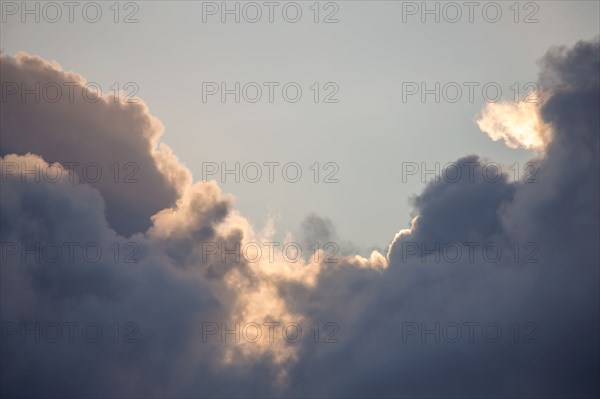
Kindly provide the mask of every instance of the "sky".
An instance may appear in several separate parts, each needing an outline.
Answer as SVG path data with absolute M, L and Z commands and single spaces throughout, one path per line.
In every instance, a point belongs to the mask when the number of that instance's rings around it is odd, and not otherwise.
M 11 397 L 597 397 L 599 364 L 600 164 L 600 3 L 594 1 L 472 2 L 339 1 L 335 2 L 206 2 L 196 1 L 76 2 L 71 15 L 65 2 L 1 2 L 0 76 L 2 85 L 0 136 L 1 327 L 0 394 Z

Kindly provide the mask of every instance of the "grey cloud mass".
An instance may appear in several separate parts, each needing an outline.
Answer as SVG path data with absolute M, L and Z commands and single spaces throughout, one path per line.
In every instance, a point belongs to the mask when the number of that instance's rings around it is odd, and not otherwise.
M 180 193 L 180 187 L 188 178 L 186 171 L 176 167 L 170 151 L 164 144 L 159 149 L 157 143 L 163 127 L 159 120 L 149 114 L 146 105 L 137 98 L 138 103 L 115 102 L 112 94 L 99 97 L 94 84 L 88 85 L 84 78 L 73 72 L 64 72 L 59 67 L 40 58 L 21 53 L 14 57 L 1 55 L 2 69 L 3 95 L 1 116 L 3 137 L 0 155 L 34 153 L 41 156 L 48 162 L 60 162 L 81 176 L 84 166 L 96 162 L 104 178 L 95 183 L 89 183 L 101 190 L 106 206 L 106 214 L 111 226 L 124 236 L 145 231 L 150 225 L 150 216 L 174 203 Z M 121 170 L 120 182 L 128 177 L 139 181 L 133 184 L 115 184 L 109 177 L 116 162 Z M 89 170 L 89 180 L 95 180 L 96 170 L 91 166 Z M 123 170 L 128 162 L 135 165 Z
M 257 232 L 213 182 L 192 184 L 190 174 L 166 148 L 157 153 L 161 126 L 143 106 L 106 102 L 74 104 L 30 104 L 14 100 L 2 105 L 2 163 L 46 163 L 94 159 L 108 163 L 134 159 L 144 172 L 140 182 L 129 187 L 66 181 L 22 182 L 18 176 L 3 176 L 0 213 L 2 241 L 28 245 L 32 242 L 97 242 L 102 247 L 135 243 L 139 263 L 114 262 L 110 250 L 97 263 L 36 261 L 7 255 L 0 270 L 2 321 L 31 322 L 37 320 L 107 324 L 135 321 L 140 329 L 139 343 L 24 343 L 12 336 L 0 345 L 2 396 L 79 397 L 180 397 L 251 396 L 302 397 L 484 396 L 505 397 L 597 397 L 599 393 L 599 298 L 600 110 L 599 41 L 579 41 L 573 48 L 551 48 L 540 62 L 540 85 L 551 94 L 540 110 L 544 120 L 552 126 L 553 140 L 537 160 L 537 183 L 513 182 L 507 174 L 494 183 L 481 179 L 483 158 L 469 154 L 456 162 L 462 168 L 473 171 L 474 180 L 431 182 L 414 200 L 414 223 L 392 240 L 387 254 L 368 257 L 345 255 L 335 264 L 305 260 L 298 263 L 203 259 L 203 243 L 210 241 L 232 248 L 237 243 L 269 238 L 267 233 Z M 202 322 L 268 321 L 336 322 L 338 342 L 314 344 L 311 340 L 265 344 L 202 342 Z M 406 250 L 414 242 L 433 250 L 436 245 L 474 243 L 496 242 L 506 250 L 515 244 L 535 243 L 535 263 L 514 262 L 512 254 L 495 262 L 470 262 L 465 256 L 455 262 L 435 261 L 435 249 L 425 258 Z M 39 58 L 21 55 L 17 58 L 2 55 L 2 81 L 78 79 Z M 403 337 L 407 326 L 433 325 L 461 324 L 463 336 L 458 342 L 422 340 L 420 334 Z M 300 242 L 338 239 L 332 222 L 311 214 L 301 226 Z M 487 323 L 502 325 L 503 335 L 496 344 L 482 340 L 480 328 Z M 535 340 L 514 342 L 514 323 L 535 329 Z M 466 322 L 478 329 L 473 343 L 468 341 Z

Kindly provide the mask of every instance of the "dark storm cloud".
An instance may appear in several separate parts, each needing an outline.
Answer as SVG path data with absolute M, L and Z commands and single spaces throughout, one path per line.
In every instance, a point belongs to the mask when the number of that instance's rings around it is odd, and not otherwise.
M 564 46 L 553 47 L 547 53 L 544 58 L 540 60 L 541 71 L 539 75 L 539 81 L 544 89 L 565 91 L 574 90 L 597 89 L 599 82 L 598 70 L 600 69 L 599 48 L 598 37 L 591 42 L 581 41 L 577 43 L 571 48 Z
M 100 189 L 106 203 L 108 220 L 119 233 L 126 235 L 144 231 L 150 226 L 149 219 L 156 212 L 173 204 L 180 193 L 180 187 L 186 178 L 185 172 L 174 167 L 167 147 L 157 150 L 157 140 L 163 129 L 162 124 L 148 113 L 146 106 L 140 101 L 136 103 L 115 102 L 112 94 L 99 98 L 94 85 L 86 86 L 86 81 L 80 76 L 72 72 L 63 72 L 57 65 L 51 64 L 40 58 L 21 53 L 14 57 L 0 55 L 2 92 L 1 125 L 3 136 L 0 155 L 34 153 L 39 155 L 49 162 L 77 162 L 71 168 L 80 176 L 86 164 L 97 163 L 103 177 L 92 185 Z M 119 184 L 114 183 L 114 163 L 118 163 L 121 174 L 118 178 Z M 89 174 L 90 180 L 95 180 L 96 169 L 92 167 Z M 122 183 L 128 175 L 137 183 Z M 133 166 L 124 167 L 131 162 Z
M 243 268 L 243 264 L 202 263 L 195 257 L 173 260 L 168 253 L 182 248 L 181 233 L 194 234 L 219 222 L 229 207 L 228 202 L 220 198 L 218 189 L 209 184 L 196 186 L 190 209 L 183 205 L 183 217 L 191 221 L 187 229 L 182 223 L 169 232 L 169 221 L 157 222 L 147 237 L 139 235 L 127 239 L 115 233 L 106 221 L 101 193 L 90 186 L 72 183 L 66 178 L 56 182 L 23 183 L 18 176 L 4 175 L 2 183 L 0 222 L 2 239 L 1 304 L 4 342 L 1 347 L 2 372 L 1 377 L 2 395 L 9 397 L 52 397 L 113 396 L 128 392 L 149 395 L 162 395 L 195 386 L 198 375 L 202 375 L 204 391 L 217 392 L 225 383 L 219 370 L 222 354 L 217 342 L 202 343 L 201 324 L 203 320 L 231 320 L 229 298 L 237 295 L 212 276 L 210 281 L 204 277 L 212 270 Z M 50 323 L 59 323 L 63 335 L 57 343 L 47 342 L 46 338 L 55 334 L 51 329 L 47 336 L 21 335 L 22 330 L 35 330 L 35 322 L 41 323 L 38 334 Z M 82 339 L 83 327 L 90 324 L 100 325 L 103 338 L 95 344 Z M 30 250 L 37 244 L 48 247 L 56 244 L 63 250 L 60 258 L 54 262 L 55 252 L 51 250 L 38 258 Z M 3 157 L 2 162 L 35 164 L 45 162 L 36 155 Z M 120 259 L 116 262 L 112 249 L 116 244 L 125 249 L 127 245 L 135 245 L 133 262 L 125 262 L 124 256 L 130 252 L 121 250 Z M 101 248 L 102 256 L 96 257 L 94 250 L 87 258 L 82 249 L 89 242 Z M 74 258 L 68 256 L 65 243 L 75 243 Z M 69 323 L 76 323 L 73 342 L 69 341 Z M 213 232 L 211 238 L 217 241 L 233 239 Z M 120 338 L 114 343 L 115 323 L 120 325 Z M 18 326 L 19 334 L 7 333 L 10 324 Z M 228 368 L 233 376 L 243 364 Z M 240 375 L 240 387 L 247 383 L 247 376 Z M 89 335 L 94 339 L 97 329 L 92 328 Z M 262 385 L 268 387 L 268 372 Z M 261 368 L 260 358 L 253 366 Z
M 476 156 L 470 156 L 458 160 L 454 164 L 456 170 L 460 170 L 460 178 L 441 179 L 437 182 L 432 182 L 423 193 L 414 199 L 415 212 L 419 215 L 414 229 L 409 238 L 411 242 L 426 243 L 431 249 L 434 243 L 467 242 L 481 242 L 496 238 L 503 232 L 498 211 L 502 205 L 510 201 L 514 194 L 515 188 L 508 180 L 508 176 L 504 175 L 498 180 L 484 178 L 483 167 L 487 162 Z M 402 243 L 398 242 L 391 249 L 389 257 L 392 264 L 399 264 L 401 260 Z
M 145 208 L 146 196 L 127 196 L 126 204 L 113 205 L 124 211 L 138 206 L 153 214 L 149 230 L 125 239 L 110 218 L 110 189 L 66 182 L 23 182 L 11 175 L 2 182 L 1 229 L 3 242 L 95 241 L 107 246 L 135 242 L 140 262 L 127 265 L 106 257 L 96 264 L 23 262 L 14 255 L 2 264 L 2 321 L 51 320 L 108 323 L 134 321 L 140 326 L 140 342 L 133 344 L 24 344 L 14 339 L 2 344 L 1 394 L 32 396 L 254 396 L 531 396 L 598 396 L 598 277 L 599 205 L 598 41 L 578 43 L 573 49 L 552 49 L 541 62 L 540 83 L 552 94 L 542 108 L 542 116 L 553 127 L 553 139 L 539 163 L 538 183 L 510 182 L 507 175 L 493 183 L 481 178 L 481 166 L 473 166 L 474 180 L 432 182 L 414 201 L 416 219 L 410 229 L 402 231 L 391 244 L 387 261 L 374 253 L 370 259 L 350 255 L 333 264 L 253 264 L 202 259 L 202 242 L 209 240 L 230 245 L 254 236 L 250 224 L 233 210 L 230 198 L 222 195 L 215 183 L 169 184 L 180 195 L 174 206 L 157 202 Z M 236 321 L 262 322 L 267 319 L 337 323 L 336 343 L 314 343 L 310 340 L 288 345 L 240 345 L 201 340 L 201 321 Z M 417 255 L 404 256 L 405 244 L 466 243 L 496 242 L 506 251 L 512 243 L 535 242 L 537 250 L 534 263 L 515 262 L 511 254 L 496 262 L 471 261 L 465 256 L 453 263 L 430 254 L 424 261 Z M 41 162 L 61 159 L 49 140 L 47 146 L 34 144 L 35 128 L 29 141 L 10 137 L 11 151 L 42 155 L 5 156 L 2 162 Z M 456 323 L 463 328 L 461 341 L 455 342 L 417 334 L 402 338 L 407 325 L 433 328 L 437 322 L 444 326 Z M 332 222 L 311 214 L 302 226 L 301 241 L 338 239 Z M 31 127 L 28 120 L 46 121 L 44 107 L 11 104 L 21 128 Z M 127 107 L 115 124 L 143 130 L 149 116 Z M 497 343 L 486 342 L 480 330 L 488 322 L 502 327 L 503 335 Z M 97 135 L 99 151 L 87 155 L 98 157 L 118 139 Z M 483 160 L 471 154 L 456 163 L 465 168 Z M 89 113 L 70 115 L 66 107 L 61 115 L 85 124 Z M 469 342 L 466 323 L 478 323 L 474 342 Z M 18 70 L 33 70 L 4 56 L 2 62 Z M 536 329 L 533 340 L 525 340 L 527 322 Z M 180 165 L 173 163 L 163 170 L 186 174 Z M 519 322 L 519 343 L 514 343 L 514 322 Z M 3 136 L 14 136 L 18 126 L 13 123 Z M 49 69 L 36 58 L 34 71 Z

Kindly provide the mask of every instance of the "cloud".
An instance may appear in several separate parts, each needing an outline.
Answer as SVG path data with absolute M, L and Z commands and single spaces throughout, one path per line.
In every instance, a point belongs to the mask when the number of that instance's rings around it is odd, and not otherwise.
M 476 156 L 465 157 L 455 162 L 467 177 L 472 170 L 473 180 L 466 177 L 456 182 L 443 180 L 431 182 L 414 201 L 416 215 L 411 226 L 398 234 L 390 246 L 388 256 L 389 266 L 381 277 L 374 270 L 346 267 L 322 272 L 316 289 L 305 292 L 313 317 L 340 321 L 340 331 L 346 331 L 342 343 L 325 352 L 308 349 L 292 373 L 299 376 L 293 392 L 301 396 L 316 391 L 323 395 L 474 396 L 520 396 L 524 395 L 593 396 L 600 392 L 597 380 L 598 327 L 599 204 L 599 129 L 598 41 L 578 43 L 573 49 L 551 50 L 542 60 L 541 82 L 553 75 L 553 84 L 542 83 L 551 94 L 539 112 L 555 134 L 545 147 L 545 156 L 535 161 L 537 182 L 510 181 L 507 175 L 492 183 L 482 178 L 481 167 L 486 161 Z M 510 338 L 495 345 L 479 340 L 467 345 L 465 322 L 500 323 Z M 495 261 L 468 261 L 469 243 L 481 246 L 493 242 L 511 255 Z M 536 322 L 540 330 L 537 342 L 518 346 L 510 345 L 515 321 L 521 326 L 528 321 Z M 457 344 L 444 339 L 443 327 L 461 324 L 462 339 Z M 402 342 L 406 325 L 419 328 L 415 338 Z M 517 263 L 510 248 L 531 244 Z M 446 253 L 447 248 L 460 249 L 464 255 L 453 262 L 454 252 Z M 523 257 L 534 253 L 535 263 L 525 263 Z M 439 342 L 434 331 L 436 322 L 440 323 Z M 330 378 L 322 381 L 317 377 L 329 371 Z M 571 73 L 570 64 L 585 75 Z M 422 345 L 424 327 L 430 331 Z
M 291 262 L 279 251 L 255 261 L 234 255 L 236 246 L 272 241 L 275 233 L 270 223 L 260 232 L 235 210 L 233 202 L 214 182 L 192 183 L 189 172 L 166 147 L 157 147 L 162 127 L 143 105 L 123 105 L 104 100 L 97 103 L 31 104 L 10 99 L 2 111 L 2 184 L 0 216 L 2 238 L 1 307 L 4 333 L 9 323 L 60 322 L 99 323 L 108 338 L 93 345 L 85 342 L 22 342 L 19 333 L 7 336 L 0 349 L 2 394 L 9 396 L 147 396 L 474 396 L 592 396 L 598 394 L 598 232 L 599 208 L 598 40 L 552 50 L 541 60 L 540 83 L 549 95 L 538 113 L 553 133 L 536 165 L 537 183 L 512 181 L 505 175 L 493 182 L 482 178 L 482 157 L 465 155 L 456 164 L 474 179 L 432 182 L 414 199 L 415 217 L 391 242 L 386 256 L 376 251 L 367 258 L 342 251 L 331 264 L 324 261 L 325 252 Z M 145 172 L 138 185 L 88 184 L 81 177 L 71 180 L 62 162 L 93 159 L 108 163 L 134 159 Z M 305 332 L 301 341 L 267 340 L 268 330 L 263 324 L 263 340 L 221 343 L 220 332 L 204 340 L 206 321 L 235 330 L 235 322 L 298 322 Z M 2 56 L 3 78 L 50 81 L 83 80 L 37 57 L 22 54 L 16 57 Z M 301 228 L 298 241 L 339 240 L 332 222 L 311 214 Z M 62 170 L 61 179 L 21 179 L 14 167 L 38 165 L 46 170 Z M 111 326 L 138 326 L 137 343 L 113 342 Z M 78 243 L 75 259 L 51 262 L 53 244 Z M 496 261 L 482 260 L 481 249 L 487 242 L 496 244 L 506 255 Z M 80 249 L 88 242 L 103 248 L 102 256 L 92 263 Z M 465 255 L 452 261 L 448 247 L 466 254 L 477 243 L 476 262 Z M 36 242 L 48 250 L 40 261 L 29 251 Z M 228 250 L 207 256 L 206 243 Z M 462 335 L 456 343 L 448 339 L 458 326 Z M 498 326 L 503 330 L 497 342 L 489 342 Z
M 539 152 L 543 151 L 550 141 L 552 136 L 550 125 L 544 122 L 539 111 L 539 107 L 537 103 L 519 102 L 521 103 L 487 103 L 477 122 L 478 126 L 482 131 L 486 132 L 493 141 L 503 140 L 509 148 L 517 148 L 521 147 Z
M 107 217 L 112 227 L 122 234 L 127 235 L 145 231 L 150 225 L 150 218 L 154 213 L 172 205 L 192 178 L 189 171 L 180 165 L 170 149 L 164 144 L 158 144 L 164 128 L 161 122 L 150 114 L 146 105 L 140 100 L 136 103 L 126 103 L 123 98 L 116 101 L 112 93 L 99 98 L 94 85 L 88 83 L 84 78 L 76 73 L 63 71 L 57 63 L 19 52 L 15 57 L 0 55 L 3 94 L 1 115 L 3 136 L 0 155 L 33 153 L 41 156 L 49 162 L 59 162 L 81 176 L 87 165 L 88 180 L 95 181 L 97 169 L 102 173 L 102 179 L 90 184 L 100 190 L 105 201 Z M 121 184 L 114 184 L 115 169 L 120 170 L 116 180 Z

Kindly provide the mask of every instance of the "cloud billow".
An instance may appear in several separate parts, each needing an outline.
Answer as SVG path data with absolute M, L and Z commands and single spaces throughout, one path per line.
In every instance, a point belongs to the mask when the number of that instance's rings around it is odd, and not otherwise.
M 236 242 L 268 241 L 272 232 L 259 232 L 234 209 L 231 198 L 222 194 L 215 182 L 191 183 L 190 172 L 164 147 L 159 146 L 160 125 L 142 105 L 128 106 L 114 103 L 33 105 L 15 100 L 2 107 L 2 164 L 29 164 L 94 159 L 110 162 L 134 158 L 146 172 L 143 181 L 129 190 L 117 185 L 95 185 L 76 181 L 24 182 L 16 175 L 3 175 L 0 214 L 3 252 L 7 243 L 93 242 L 104 248 L 132 244 L 136 249 L 136 263 L 115 262 L 109 249 L 97 262 L 37 262 L 30 256 L 7 255 L 0 270 L 2 322 L 64 321 L 95 322 L 105 326 L 134 320 L 140 331 L 138 343 L 24 343 L 12 335 L 1 345 L 1 390 L 7 396 L 97 397 L 134 396 L 372 396 L 591 396 L 599 394 L 598 367 L 599 163 L 599 46 L 597 40 L 551 50 L 541 61 L 540 84 L 549 95 L 539 112 L 552 131 L 552 140 L 545 144 L 537 183 L 512 182 L 507 175 L 492 183 L 481 178 L 481 166 L 474 166 L 474 180 L 432 182 L 414 199 L 415 215 L 412 225 L 395 236 L 385 257 L 375 251 L 370 258 L 343 255 L 333 265 L 304 258 L 293 265 L 277 256 L 273 262 L 204 258 L 202 243 L 209 241 L 232 248 Z M 202 339 L 204 322 L 257 322 L 270 321 L 335 322 L 339 329 L 336 343 L 284 342 L 237 343 Z M 509 256 L 493 262 L 436 260 L 435 246 L 493 242 L 506 249 L 515 244 L 536 243 L 535 263 L 516 262 Z M 2 57 L 3 79 L 75 79 L 54 65 L 34 56 Z M 336 234 L 330 222 L 311 215 L 302 226 L 304 242 L 317 236 L 327 240 Z M 463 336 L 457 341 L 436 332 L 423 335 L 421 328 L 436 329 L 438 324 L 447 334 L 459 325 Z M 503 334 L 497 341 L 481 334 L 483 325 L 501 326 Z M 406 254 L 407 244 L 425 244 L 429 255 Z M 456 161 L 462 168 L 484 160 L 471 154 Z M 471 342 L 467 325 L 476 331 Z

